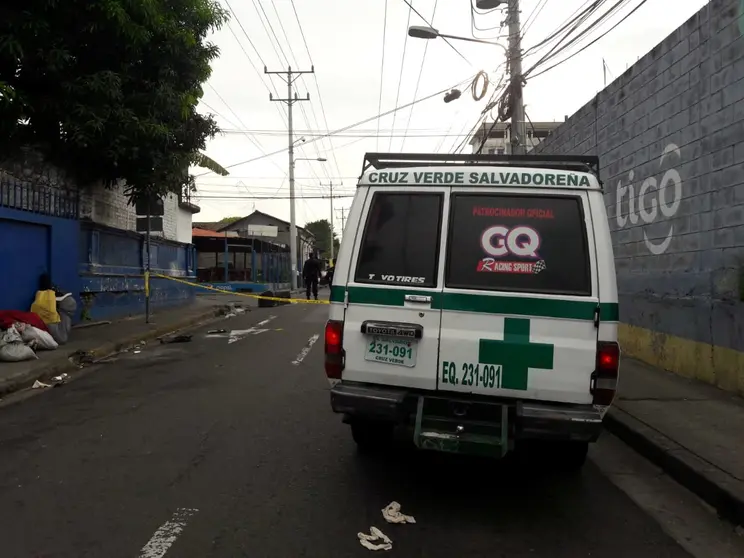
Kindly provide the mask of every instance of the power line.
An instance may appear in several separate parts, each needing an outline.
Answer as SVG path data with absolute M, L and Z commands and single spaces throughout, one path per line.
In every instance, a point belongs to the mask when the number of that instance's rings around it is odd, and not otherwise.
M 396 95 L 395 106 L 397 106 L 399 102 L 400 93 L 407 50 L 408 35 L 407 31 L 410 25 L 410 22 L 412 11 L 409 7 L 406 26 L 406 31 L 404 39 L 404 43 L 402 59 L 401 63 L 398 83 Z M 390 152 L 392 147 L 392 135 L 391 133 L 388 149 Z M 397 113 L 394 113 L 392 126 L 394 129 Z M 378 135 L 379 133 L 379 120 L 378 122 Z
M 240 125 L 245 129 L 246 126 L 237 114 L 217 90 L 207 81 L 207 86 L 216 94 L 219 99 L 232 114 Z M 259 141 L 252 137 L 249 133 L 245 131 L 241 131 L 241 134 L 245 135 L 251 142 L 261 153 L 266 153 Z
M 217 195 L 237 195 L 234 189 L 203 189 L 201 188 L 197 191 L 202 194 Z M 262 186 L 258 188 L 252 187 L 248 194 L 256 194 L 265 195 L 271 192 L 271 195 L 278 195 L 279 191 L 273 187 L 269 186 Z M 321 195 L 326 195 L 327 193 L 324 185 L 320 186 L 316 185 L 300 184 L 296 187 L 302 187 L 312 194 Z M 343 194 L 352 194 L 357 189 L 355 188 L 336 189 L 336 193 Z
M 308 57 L 312 66 L 312 57 L 308 45 L 298 13 L 295 5 L 294 0 L 290 0 L 291 5 L 299 28 Z
M 260 1 L 252 0 L 252 3 L 262 25 L 269 38 L 269 40 L 280 63 L 282 62 L 281 59 L 283 56 L 285 64 L 289 65 L 290 62 L 279 41 L 272 25 Z M 271 39 L 272 35 L 281 53 L 281 58 Z M 259 8 L 266 20 L 266 24 L 261 17 L 261 13 L 259 13 Z M 268 23 L 268 30 L 266 26 Z
M 388 0 L 385 0 L 384 7 L 383 29 L 381 62 L 380 75 L 380 84 L 378 104 L 378 113 L 381 113 L 382 95 L 383 91 L 384 75 L 385 51 L 387 21 Z M 380 120 L 377 121 L 378 137 L 379 135 Z M 376 145 L 379 151 L 379 139 Z
M 267 135 L 286 134 L 286 128 L 247 128 L 245 129 L 235 129 L 226 131 L 235 131 L 239 132 L 244 131 L 259 135 Z M 295 131 L 299 134 L 306 135 L 320 135 L 330 133 L 334 130 L 328 129 L 304 129 L 294 127 Z M 448 131 L 443 127 L 434 127 L 432 128 L 408 128 L 409 131 L 421 133 L 438 133 Z M 405 132 L 406 128 L 401 127 L 395 128 L 386 128 L 380 127 L 380 133 L 384 135 L 390 133 Z M 376 128 L 357 128 L 356 132 L 374 135 L 376 132 Z
M 455 147 L 454 143 L 451 149 L 457 152 L 462 152 L 469 141 L 466 141 L 479 129 L 481 125 L 492 111 L 493 107 L 498 105 L 504 97 L 507 85 L 501 88 L 507 73 L 502 73 L 501 77 L 492 94 L 485 108 L 481 111 L 481 115 L 475 125 L 470 130 L 466 137 Z
M 413 98 L 415 99 L 418 93 L 419 88 L 425 64 L 428 51 L 429 41 L 426 41 L 424 48 L 421 65 L 419 71 L 415 89 L 414 91 Z M 438 0 L 435 0 L 431 18 L 432 24 L 426 23 L 432 28 L 436 13 L 438 4 Z M 411 122 L 414 109 L 414 105 L 411 105 L 411 110 L 409 113 L 406 128 L 407 131 Z M 401 151 L 403 151 L 406 139 L 405 136 L 401 144 Z M 410 10 L 415 11 L 411 3 L 409 4 Z M 417 15 L 426 21 L 421 15 L 421 14 L 416 11 Z
M 568 38 L 603 5 L 608 1 L 606 0 L 596 0 L 583 10 L 579 9 L 576 16 L 556 32 L 559 33 L 565 31 L 554 46 L 536 63 L 525 73 L 525 76 L 539 67 L 549 60 L 554 58 L 575 44 L 583 42 L 588 33 L 592 32 L 595 28 L 603 23 L 612 15 L 627 4 L 631 0 L 620 0 L 613 5 L 593 21 L 566 44 L 561 44 Z M 556 37 L 552 36 L 541 43 L 552 42 Z
M 295 17 L 311 66 L 314 66 L 313 60 L 310 51 L 300 18 L 295 5 L 294 0 L 291 0 L 291 4 Z M 313 73 L 314 82 L 318 93 L 318 98 L 325 128 L 329 130 L 328 122 L 318 79 L 317 73 Z M 335 167 L 337 172 L 341 174 L 340 168 L 335 154 L 335 150 L 332 139 L 329 136 L 328 142 Z M 311 110 L 313 106 L 311 102 Z
M 272 2 L 271 4 L 279 25 L 280 29 L 285 40 L 294 64 L 298 65 L 299 64 L 297 56 L 295 54 L 285 28 L 279 13 L 275 2 Z M 300 105 L 301 113 L 308 127 L 312 127 L 310 120 L 303 105 Z M 310 107 L 312 112 L 314 127 L 319 129 L 317 116 L 311 102 Z M 304 75 L 300 75 L 300 80 L 308 91 L 309 89 L 305 80 Z M 316 143 L 315 148 L 317 157 L 320 158 L 320 154 Z M 326 175 L 328 175 L 328 169 L 323 165 L 323 169 Z M 314 169 L 313 168 L 313 173 L 317 174 Z
M 580 7 L 556 29 L 552 32 L 544 39 L 527 49 L 523 54 L 524 57 L 528 56 L 532 53 L 542 49 L 541 47 L 548 44 L 554 40 L 565 30 L 581 18 L 586 14 L 589 14 L 599 6 L 598 0 L 588 0 Z M 592 6 L 586 7 L 588 4 L 592 4 Z
M 455 134 L 447 132 L 441 133 L 432 133 L 412 134 L 403 132 L 399 133 L 381 131 L 380 134 L 373 133 L 355 134 L 337 134 L 336 137 L 341 138 L 357 138 L 361 139 L 392 138 L 400 138 L 404 137 L 413 138 L 429 138 L 454 137 L 463 135 L 465 134 Z M 227 134 L 244 134 L 249 131 L 241 129 L 224 129 L 220 131 Z M 305 133 L 295 132 L 299 135 L 307 137 L 316 137 L 323 138 L 327 136 L 327 133 Z M 274 137 L 286 136 L 286 131 L 283 133 L 278 132 L 264 133 L 257 133 L 253 132 L 253 134 Z
M 298 60 L 293 50 L 280 16 L 275 2 L 271 2 L 271 5 L 277 18 L 280 28 L 286 42 L 294 63 L 294 64 L 299 65 Z
M 281 64 L 283 58 L 285 63 L 289 66 L 290 60 L 283 48 L 276 32 L 265 9 L 261 3 L 254 0 L 252 2 L 254 9 L 278 60 Z M 293 61 L 297 64 L 297 58 L 292 48 L 287 34 L 278 12 L 275 4 L 272 3 L 278 22 Z M 300 106 L 302 115 L 305 122 L 308 127 L 312 127 L 310 120 L 304 108 Z M 307 90 L 308 88 L 304 76 L 300 73 L 300 79 Z M 317 117 L 311 104 L 311 109 L 315 118 L 315 125 L 317 128 Z M 297 146 L 304 154 L 304 146 Z M 282 106 L 282 113 L 286 112 Z
M 307 140 L 307 143 L 318 141 L 324 137 L 328 137 L 348 130 L 391 114 L 395 112 L 441 95 L 452 89 L 460 86 L 472 80 L 474 76 L 472 76 L 467 79 L 441 90 L 406 104 L 377 115 L 343 127 L 325 135 Z M 224 168 L 231 168 L 260 160 L 275 155 L 287 152 L 289 148 L 283 148 L 262 156 L 249 159 L 229 165 L 224 166 Z M 203 176 L 212 172 L 212 171 L 194 176 L 198 177 Z
M 592 41 L 577 51 L 566 58 L 534 75 L 530 77 L 534 78 L 547 72 L 564 63 L 585 50 L 606 36 L 626 20 L 634 13 L 644 5 L 649 0 L 642 0 L 639 4 L 624 17 L 603 34 Z
M 290 196 L 265 196 L 261 197 L 255 196 L 204 196 L 196 194 L 194 197 L 198 198 L 200 200 L 204 199 L 211 200 L 276 200 L 299 199 L 330 199 L 330 196 L 326 195 L 310 196 L 295 196 L 291 199 Z M 332 199 L 354 198 L 353 193 L 348 195 L 334 195 Z
M 499 30 L 504 26 L 501 24 L 488 28 L 479 28 L 476 22 L 476 15 L 486 15 L 499 10 L 498 8 L 491 9 L 483 12 L 479 12 L 474 4 L 474 0 L 470 0 L 470 7 L 471 31 L 471 36 L 475 38 L 481 38 L 489 40 L 492 40 L 498 37 L 477 37 L 476 31 L 485 32 Z
M 244 47 L 242 43 L 228 22 L 227 26 L 233 36 L 262 84 L 266 88 L 268 92 L 278 96 L 278 92 L 271 82 L 268 82 L 272 85 L 267 85 L 261 72 L 256 67 L 252 59 Z M 265 61 L 248 34 L 236 13 L 232 9 L 228 0 L 225 1 L 229 11 L 241 29 L 244 35 L 253 49 L 262 65 L 266 67 Z M 286 125 L 286 113 L 282 106 L 275 105 L 276 109 L 278 110 L 283 123 Z
M 235 12 L 232 8 L 228 0 L 224 0 L 229 10 L 233 17 L 240 27 L 249 43 L 257 54 L 262 64 L 265 66 L 267 65 L 260 55 L 257 49 L 240 21 L 240 20 Z
M 231 175 L 228 177 L 215 177 L 215 179 L 236 180 L 271 180 L 273 181 L 286 179 L 287 178 L 286 174 L 282 176 L 239 176 Z M 348 175 L 350 176 L 333 176 L 332 180 L 353 180 L 358 179 L 358 176 Z M 216 186 L 222 186 L 226 184 L 222 183 L 208 183 L 201 181 L 199 183 Z M 307 176 L 305 177 L 296 177 L 296 180 L 313 180 L 316 178 Z
M 449 47 L 457 53 L 459 57 L 465 61 L 469 66 L 473 67 L 473 65 L 446 37 L 441 37 Z M 408 0 L 403 0 L 416 15 L 426 23 L 429 27 L 433 28 L 433 24 L 427 20 L 413 7 L 412 3 Z M 436 4 L 434 10 L 436 12 Z M 433 22 L 433 16 L 432 19 Z
M 521 32 L 522 37 L 524 37 L 529 29 L 534 23 L 537 19 L 537 18 L 545 7 L 547 3 L 547 0 L 539 0 L 535 7 L 531 13 L 528 17 L 525 23 Z
M 240 125 L 245 128 L 246 126 L 239 116 L 216 89 L 208 82 L 206 83 L 219 99 L 232 114 Z M 267 154 L 262 144 L 249 133 L 244 131 L 240 133 L 245 136 L 258 150 L 263 155 Z M 272 164 L 281 170 L 281 169 L 275 161 L 272 161 Z M 222 115 L 219 115 L 230 123 L 232 123 Z
M 578 25 L 587 19 L 589 15 L 585 16 L 582 21 L 576 24 L 556 45 L 524 74 L 526 77 L 539 67 L 550 59 L 554 58 L 574 44 L 613 14 L 613 13 L 626 4 L 631 0 L 618 0 L 615 4 L 588 25 L 587 28 L 580 32 L 567 43 L 561 46 L 562 42 L 569 37 L 570 33 L 576 29 Z M 608 0 L 598 0 L 594 7 L 598 7 Z M 636 9 L 641 5 L 643 4 L 639 4 Z

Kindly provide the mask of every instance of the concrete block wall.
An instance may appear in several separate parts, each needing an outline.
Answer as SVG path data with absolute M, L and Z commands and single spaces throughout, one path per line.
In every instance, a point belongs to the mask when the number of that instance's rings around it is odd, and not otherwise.
M 0 174 L 10 176 L 29 183 L 47 186 L 70 193 L 79 192 L 80 217 L 104 225 L 130 231 L 136 231 L 136 216 L 134 207 L 128 203 L 123 186 L 107 189 L 100 187 L 79 188 L 76 182 L 54 166 L 47 164 L 39 154 L 30 150 L 17 160 L 0 162 Z M 190 227 L 186 230 L 186 218 L 180 214 L 190 214 L 179 209 L 177 195 L 168 195 L 164 201 L 165 214 L 162 233 L 155 233 L 155 236 L 162 236 L 168 240 L 177 240 L 188 237 L 188 241 L 182 241 L 191 243 Z M 179 233 L 179 215 L 181 224 Z
M 606 202 L 612 232 L 620 296 L 621 340 L 625 352 L 653 364 L 744 394 L 744 312 L 742 275 L 744 271 L 744 22 L 741 0 L 713 0 L 572 116 L 533 151 L 539 153 L 599 155 Z
M 116 228 L 132 231 L 136 231 L 136 214 L 134 206 L 129 204 L 129 200 L 125 194 L 123 186 L 119 186 L 111 189 L 105 189 L 100 187 L 94 188 L 81 189 L 80 195 L 81 207 L 81 218 L 88 218 L 97 223 Z M 178 215 L 180 211 L 177 196 L 169 194 L 164 200 L 163 232 L 153 233 L 154 236 L 161 236 L 169 240 L 178 240 Z

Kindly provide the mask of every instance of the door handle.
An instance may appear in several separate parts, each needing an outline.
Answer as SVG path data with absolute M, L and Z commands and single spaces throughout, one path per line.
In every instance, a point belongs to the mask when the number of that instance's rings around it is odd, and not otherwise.
M 430 303 L 433 297 L 426 295 L 422 295 L 406 294 L 403 299 L 408 302 L 423 303 Z

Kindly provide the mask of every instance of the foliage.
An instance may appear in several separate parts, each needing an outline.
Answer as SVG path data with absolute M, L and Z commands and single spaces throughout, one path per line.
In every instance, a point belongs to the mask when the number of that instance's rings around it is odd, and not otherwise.
M 330 222 L 326 219 L 322 219 L 308 223 L 303 227 L 315 236 L 315 248 L 320 258 L 326 258 L 330 257 Z M 340 244 L 339 239 L 334 231 L 333 239 L 334 245 L 334 254 L 338 253 L 338 248 Z
M 233 216 L 229 217 L 226 217 L 217 222 L 223 225 L 228 225 L 238 221 L 244 218 L 245 217 L 237 216 Z
M 194 161 L 194 165 L 205 168 L 213 172 L 222 176 L 226 176 L 229 175 L 229 171 L 223 167 L 213 159 L 202 153 L 197 153 Z
M 83 184 L 102 183 L 109 187 L 124 179 L 129 196 L 138 197 L 146 192 L 160 195 L 194 186 L 188 170 L 191 165 L 205 163 L 201 150 L 218 129 L 213 118 L 196 113 L 196 106 L 203 94 L 202 85 L 211 73 L 210 62 L 218 56 L 218 47 L 206 41 L 207 35 L 225 23 L 228 14 L 213 0 L 4 0 L 0 24 L 0 160 L 16 157 L 20 148 L 29 148 L 39 151 L 47 161 L 60 167 Z

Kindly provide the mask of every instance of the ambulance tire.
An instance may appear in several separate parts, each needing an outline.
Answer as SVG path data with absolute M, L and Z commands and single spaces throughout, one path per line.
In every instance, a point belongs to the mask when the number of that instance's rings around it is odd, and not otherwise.
M 384 422 L 363 420 L 356 420 L 351 423 L 352 438 L 356 443 L 359 450 L 363 452 L 378 452 L 389 448 L 393 440 L 394 424 Z

